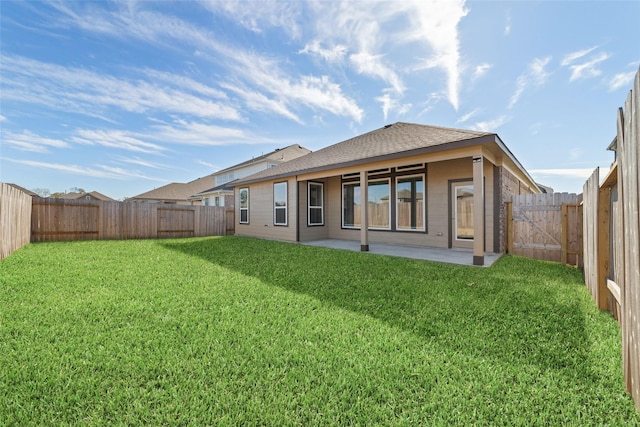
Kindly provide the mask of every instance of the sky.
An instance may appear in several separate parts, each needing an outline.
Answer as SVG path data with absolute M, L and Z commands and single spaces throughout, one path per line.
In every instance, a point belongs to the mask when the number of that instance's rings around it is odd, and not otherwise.
M 0 181 L 55 193 L 81 188 L 121 200 L 173 182 L 187 182 L 291 144 L 299 144 L 314 151 L 397 121 L 495 132 L 537 182 L 561 192 L 581 193 L 583 184 L 597 166 L 604 176 L 615 157 L 607 148 L 616 134 L 616 110 L 623 105 L 640 65 L 640 1 L 496 1 L 414 0 L 375 2 L 326 0 L 322 1 L 175 1 L 75 2 L 0 1 Z

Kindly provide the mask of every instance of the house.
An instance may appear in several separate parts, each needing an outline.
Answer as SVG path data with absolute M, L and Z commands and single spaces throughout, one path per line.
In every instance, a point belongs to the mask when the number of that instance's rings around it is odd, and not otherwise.
M 271 168 L 283 163 L 310 153 L 311 151 L 297 144 L 294 144 L 282 149 L 278 149 L 269 153 L 219 171 L 214 176 L 215 186 L 207 189 L 191 196 L 189 200 L 198 202 L 203 205 L 222 206 L 233 206 L 233 188 L 230 184 L 234 181 L 253 174 L 260 171 Z
M 61 194 L 58 198 L 64 199 L 77 200 L 104 201 L 114 201 L 116 200 L 96 191 L 91 192 L 72 192 Z
M 233 198 L 233 191 L 227 184 L 232 181 L 255 173 L 309 153 L 309 150 L 297 144 L 288 146 L 251 159 L 204 177 L 199 178 L 188 183 L 172 183 L 127 199 L 131 202 L 162 203 L 189 205 L 233 206 L 233 201 L 228 198 Z
M 359 240 L 362 251 L 369 250 L 369 242 L 390 243 L 430 247 L 473 249 L 473 264 L 483 265 L 485 252 L 503 253 L 505 249 L 506 222 L 504 204 L 512 194 L 541 193 L 540 189 L 524 168 L 495 133 L 473 131 L 398 122 L 330 146 L 234 182 L 236 219 L 235 234 L 295 242 L 329 239 Z

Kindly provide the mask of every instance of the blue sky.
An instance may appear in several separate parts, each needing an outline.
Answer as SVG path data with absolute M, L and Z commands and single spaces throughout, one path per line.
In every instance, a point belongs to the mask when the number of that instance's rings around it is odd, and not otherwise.
M 173 182 L 186 182 L 295 142 L 313 151 L 397 121 L 496 132 L 537 181 L 558 191 L 581 192 L 584 181 L 596 167 L 608 168 L 614 157 L 606 148 L 616 134 L 616 110 L 623 105 L 640 63 L 640 1 L 535 1 L 513 2 L 420 0 L 376 2 L 332 1 L 189 2 L 183 1 L 0 2 L 1 28 L 0 181 L 57 192 L 79 187 L 121 199 Z

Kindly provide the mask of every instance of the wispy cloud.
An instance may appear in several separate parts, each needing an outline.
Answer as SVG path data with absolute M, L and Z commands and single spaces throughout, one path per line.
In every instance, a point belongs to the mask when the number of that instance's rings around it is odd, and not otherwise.
M 386 93 L 379 97 L 376 97 L 376 101 L 381 103 L 385 121 L 387 120 L 390 112 L 393 111 L 397 114 L 400 115 L 406 114 L 412 107 L 411 103 L 401 104 L 398 99 L 393 98 L 390 93 Z
M 43 153 L 48 153 L 51 148 L 68 148 L 69 144 L 65 141 L 60 139 L 54 139 L 41 136 L 27 130 L 25 130 L 20 133 L 15 133 L 8 131 L 2 132 L 1 139 L 2 145 L 9 146 L 23 151 L 27 151 Z
M 306 44 L 304 48 L 298 52 L 301 53 L 315 54 L 319 56 L 324 60 L 330 63 L 334 63 L 342 61 L 345 57 L 348 50 L 347 46 L 341 44 L 337 44 L 330 48 L 322 48 L 320 40 L 315 40 L 311 42 Z
M 90 167 L 84 166 L 55 163 L 44 162 L 29 160 L 6 158 L 2 158 L 5 160 L 31 167 L 41 169 L 49 169 L 61 172 L 88 177 L 123 180 L 130 179 L 142 179 L 156 181 L 165 181 L 162 179 L 147 176 L 136 171 L 130 171 L 120 168 L 116 168 L 105 165 L 97 164 Z
M 545 69 L 552 57 L 547 57 L 545 58 L 535 58 L 528 66 L 526 71 L 518 77 L 516 84 L 517 85 L 516 90 L 512 96 L 509 103 L 508 108 L 512 108 L 519 100 L 525 90 L 530 86 L 541 86 L 545 84 L 550 74 Z
M 631 88 L 633 81 L 635 75 L 637 71 L 631 71 L 629 72 L 617 73 L 609 80 L 608 84 L 608 88 L 610 92 L 612 92 L 621 88 L 627 88 L 625 87 Z
M 475 122 L 471 127 L 471 129 L 483 132 L 496 132 L 499 128 L 510 120 L 510 117 L 506 115 L 503 115 L 491 120 L 481 121 Z
M 351 61 L 358 73 L 378 78 L 390 84 L 393 89 L 396 93 L 401 94 L 404 92 L 405 88 L 398 74 L 384 63 L 382 55 L 373 55 L 367 52 L 360 52 L 349 56 L 350 61 Z
M 569 80 L 573 81 L 581 79 L 588 78 L 596 77 L 602 74 L 602 72 L 598 67 L 599 64 L 609 58 L 609 54 L 603 52 L 591 57 L 588 61 L 578 64 L 572 64 L 568 66 L 572 70 L 571 75 Z
M 482 63 L 482 64 L 477 65 L 472 75 L 472 80 L 474 81 L 480 78 L 486 74 L 493 66 L 490 64 L 486 63 Z
M 363 119 L 364 112 L 354 100 L 344 95 L 339 84 L 335 83 L 327 76 L 315 76 L 305 75 L 295 78 L 288 76 L 275 61 L 255 53 L 238 52 L 233 59 L 237 62 L 232 66 L 237 76 L 242 77 L 244 81 L 249 82 L 258 89 L 269 93 L 286 108 L 281 110 L 291 119 L 295 116 L 289 109 L 304 107 L 323 110 L 337 116 L 350 117 L 358 123 Z M 274 102 L 270 101 L 261 107 L 273 111 L 277 111 Z M 251 100 L 255 108 L 259 106 L 259 97 L 253 96 Z M 263 102 L 271 99 L 265 96 Z
M 431 1 L 415 0 L 407 3 L 413 7 L 409 17 L 411 23 L 408 36 L 409 40 L 416 40 L 428 44 L 433 50 L 433 55 L 424 62 L 427 68 L 435 66 L 443 70 L 447 76 L 447 94 L 449 102 L 457 111 L 459 104 L 460 76 L 460 41 L 457 27 L 462 18 L 466 16 L 468 11 L 463 0 L 449 1 L 444 2 L 435 0 Z M 394 6 L 398 4 L 394 2 Z
M 459 123 L 464 123 L 468 121 L 484 110 L 481 108 L 477 108 L 463 115 L 456 120 L 456 123 L 461 124 Z
M 144 136 L 134 132 L 119 130 L 98 130 L 78 129 L 70 139 L 74 143 L 86 145 L 98 145 L 106 147 L 144 153 L 159 153 L 167 149 L 157 144 L 150 143 L 143 140 Z
M 511 14 L 509 13 L 507 13 L 505 20 L 505 25 L 504 30 L 503 32 L 505 36 L 507 36 L 511 34 L 512 22 Z
M 573 81 L 585 78 L 590 78 L 599 76 L 602 72 L 598 67 L 599 64 L 609 58 L 609 54 L 602 52 L 596 55 L 590 55 L 600 46 L 595 46 L 578 51 L 570 53 L 564 56 L 561 62 L 561 66 L 568 67 L 571 71 L 570 81 Z
M 220 92 L 175 75 L 174 85 L 168 84 L 172 77 L 166 73 L 156 73 L 156 77 L 160 76 L 165 85 L 141 80 L 127 80 L 79 68 L 67 67 L 16 56 L 3 56 L 3 98 L 17 102 L 43 105 L 49 108 L 94 116 L 96 111 L 103 113 L 112 107 L 126 112 L 141 113 L 153 111 L 232 120 L 242 120 L 239 111 L 225 103 L 212 102 L 209 98 L 188 92 L 188 87 L 179 86 L 184 83 L 201 93 L 206 92 L 218 94 Z
M 197 146 L 220 146 L 240 144 L 257 144 L 274 143 L 272 139 L 253 134 L 245 130 L 182 120 L 176 120 L 174 123 L 153 125 L 151 131 L 147 134 L 147 138 L 167 143 Z

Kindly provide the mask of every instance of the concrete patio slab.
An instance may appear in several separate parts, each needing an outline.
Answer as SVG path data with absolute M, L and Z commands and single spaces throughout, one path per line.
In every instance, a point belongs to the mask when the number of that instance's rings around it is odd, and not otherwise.
M 451 249 L 427 247 L 377 243 L 369 243 L 369 253 L 432 261 L 460 265 L 473 266 L 473 251 L 469 249 Z M 360 251 L 360 241 L 355 241 L 332 239 L 323 239 L 314 241 L 300 242 L 305 245 L 355 251 Z M 496 260 L 500 258 L 501 254 L 492 253 L 486 252 L 483 267 L 490 267 Z

